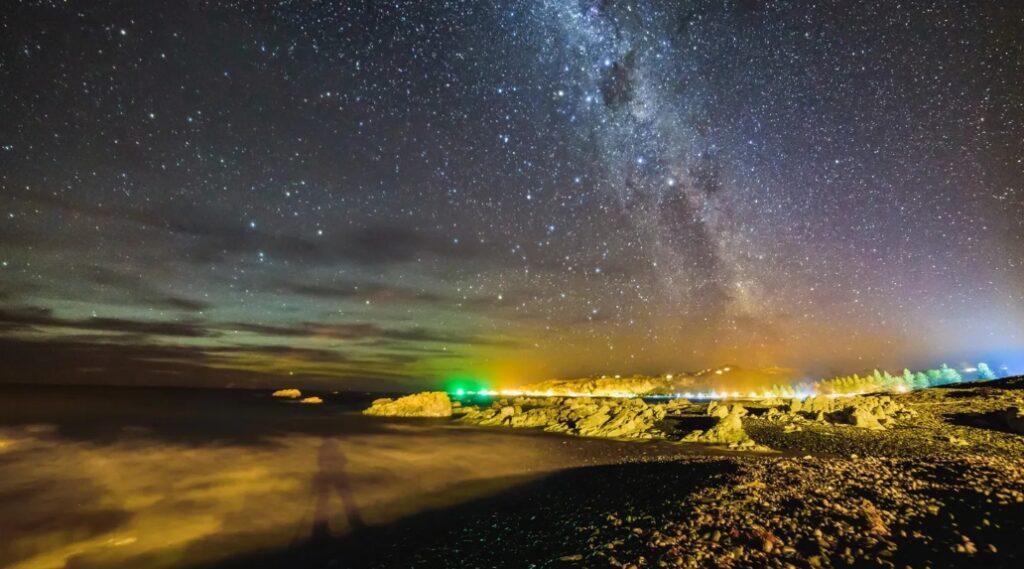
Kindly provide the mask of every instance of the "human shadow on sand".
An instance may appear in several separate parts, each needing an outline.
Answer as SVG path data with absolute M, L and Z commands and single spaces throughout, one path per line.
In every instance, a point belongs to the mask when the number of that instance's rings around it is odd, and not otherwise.
M 734 463 L 719 458 L 684 462 L 651 462 L 574 468 L 556 472 L 539 478 L 523 476 L 466 483 L 494 489 L 503 488 L 483 497 L 449 507 L 425 511 L 389 524 L 361 526 L 349 533 L 333 538 L 325 536 L 315 527 L 309 539 L 283 549 L 253 552 L 205 567 L 211 569 L 315 567 L 350 568 L 377 567 L 509 567 L 544 566 L 564 557 L 588 552 L 587 539 L 593 534 L 585 528 L 607 525 L 610 513 L 639 527 L 678 505 L 679 501 L 694 491 L 720 481 L 735 469 Z M 644 539 L 625 528 L 616 536 L 625 540 L 616 551 L 642 550 L 646 547 Z
M 334 438 L 328 438 L 323 441 L 318 451 L 318 470 L 312 480 L 313 501 L 312 526 L 309 537 L 311 543 L 324 543 L 330 541 L 332 534 L 330 525 L 332 497 L 338 497 L 349 531 L 358 531 L 364 528 L 365 524 L 356 503 L 347 471 L 347 459 L 338 440 Z

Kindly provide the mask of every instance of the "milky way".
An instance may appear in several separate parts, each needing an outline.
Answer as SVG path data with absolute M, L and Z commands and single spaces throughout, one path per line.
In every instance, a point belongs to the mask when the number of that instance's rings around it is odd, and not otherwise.
M 534 2 L 190 3 L 185 9 L 147 3 L 29 3 L 4 11 L 0 69 L 0 204 L 0 348 L 15 380 L 262 385 L 292 381 L 344 387 L 408 387 L 473 376 L 508 383 L 566 374 L 662 372 L 725 364 L 790 366 L 819 374 L 983 360 L 1024 367 L 1024 15 L 1012 4 L 943 3 L 647 2 L 543 0 Z

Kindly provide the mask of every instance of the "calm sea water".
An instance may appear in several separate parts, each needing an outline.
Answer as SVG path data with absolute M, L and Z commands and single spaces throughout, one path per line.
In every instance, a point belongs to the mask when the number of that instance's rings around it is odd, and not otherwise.
M 675 445 L 582 439 L 532 431 L 469 427 L 444 419 L 386 419 L 363 416 L 358 412 L 380 393 L 313 393 L 326 401 L 319 406 L 272 398 L 269 391 L 157 388 L 43 387 L 0 385 L 0 567 L 189 567 L 325 536 L 338 536 L 361 526 L 382 526 L 420 512 L 478 498 L 561 469 L 685 452 Z

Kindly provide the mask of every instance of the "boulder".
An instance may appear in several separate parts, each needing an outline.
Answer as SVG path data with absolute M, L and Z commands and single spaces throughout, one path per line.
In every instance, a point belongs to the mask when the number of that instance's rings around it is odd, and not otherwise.
M 713 444 L 725 444 L 735 447 L 752 447 L 756 445 L 745 431 L 742 424 L 742 415 L 737 412 L 732 412 L 719 420 L 717 424 L 706 431 L 696 431 L 684 437 L 684 441 L 708 443 Z
M 423 392 L 395 399 L 385 398 L 373 401 L 370 407 L 364 410 L 362 414 L 378 416 L 409 417 L 450 417 L 452 413 L 452 405 L 447 393 L 443 392 Z
M 874 430 L 884 430 L 885 428 L 879 421 L 877 417 L 867 408 L 863 406 L 853 406 L 848 414 L 850 424 L 854 425 L 855 427 Z
M 822 412 L 826 413 L 833 410 L 833 403 L 832 399 L 824 395 L 818 395 L 805 399 L 802 403 L 802 409 L 804 412 L 815 413 Z
M 492 412 L 486 417 L 481 417 L 478 423 L 487 426 L 494 426 L 506 424 L 510 424 L 512 416 L 516 415 L 517 410 L 515 406 L 508 405 L 495 409 L 492 408 Z
M 547 427 L 557 423 L 557 412 L 552 412 L 552 408 L 548 407 L 542 407 L 529 410 L 511 417 L 509 421 L 509 426 L 516 428 L 528 428 Z
M 707 415 L 712 417 L 723 418 L 729 414 L 729 410 L 728 406 L 720 404 L 716 401 L 711 401 L 708 405 L 706 412 Z
M 686 411 L 690 411 L 693 405 L 689 400 L 682 398 L 678 398 L 670 401 L 662 406 L 668 414 L 675 414 Z
M 278 398 L 283 398 L 294 399 L 301 398 L 302 394 L 300 390 L 292 388 L 288 388 L 286 389 L 281 389 L 273 392 L 271 396 Z

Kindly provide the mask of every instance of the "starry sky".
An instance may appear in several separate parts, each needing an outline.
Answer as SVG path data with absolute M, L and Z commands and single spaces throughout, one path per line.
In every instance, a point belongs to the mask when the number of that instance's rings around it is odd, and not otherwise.
M 0 352 L 5 380 L 226 386 L 295 384 L 358 389 L 407 389 L 469 377 L 500 384 L 589 373 L 661 373 L 719 365 L 790 366 L 816 375 L 991 358 L 994 365 L 1024 362 L 1024 12 L 1016 2 L 836 2 L 541 0 L 501 2 L 24 2 L 0 14 Z

